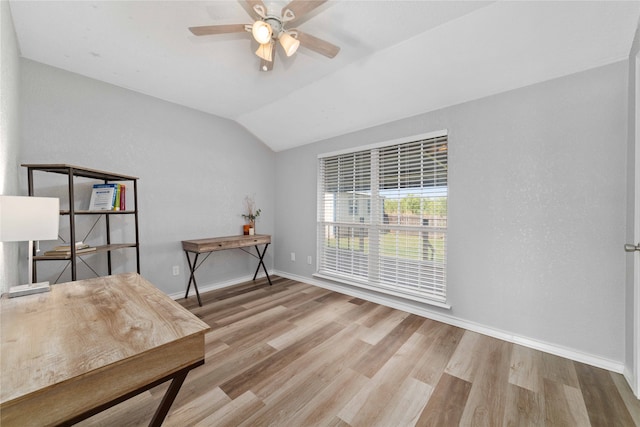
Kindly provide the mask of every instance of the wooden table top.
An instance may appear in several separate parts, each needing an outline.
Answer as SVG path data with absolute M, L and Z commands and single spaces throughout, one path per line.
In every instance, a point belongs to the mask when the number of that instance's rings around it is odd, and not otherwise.
M 252 246 L 271 243 L 271 235 L 266 235 L 259 234 L 255 235 L 242 235 L 219 237 L 188 240 L 182 241 L 183 249 L 190 252 L 198 253 L 202 253 L 237 248 Z
M 49 292 L 9 299 L 6 294 L 1 298 L 0 371 L 0 413 L 2 425 L 20 424 L 20 417 L 26 415 L 30 421 L 39 424 L 37 416 L 42 415 L 47 424 L 65 419 L 87 410 L 89 406 L 101 404 L 204 359 L 204 334 L 210 327 L 136 273 L 123 274 L 54 285 Z

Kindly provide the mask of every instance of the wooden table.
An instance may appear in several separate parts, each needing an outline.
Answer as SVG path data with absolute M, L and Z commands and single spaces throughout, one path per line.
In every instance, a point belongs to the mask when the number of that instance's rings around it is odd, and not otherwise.
M 238 235 L 236 236 L 231 236 L 199 239 L 182 241 L 182 245 L 186 255 L 190 271 L 190 275 L 185 295 L 187 299 L 191 284 L 193 283 L 199 305 L 202 306 L 201 300 L 195 277 L 195 272 L 209 256 L 212 252 L 231 249 L 240 249 L 249 254 L 259 259 L 259 263 L 253 278 L 255 280 L 261 265 L 270 285 L 272 284 L 266 268 L 263 261 L 267 248 L 271 242 L 271 235 Z M 244 249 L 252 246 L 256 248 L 257 256 Z M 208 254 L 197 264 L 199 255 L 204 253 Z M 264 245 L 263 251 L 261 252 L 258 245 Z M 193 261 L 190 257 L 190 253 L 194 254 Z
M 50 292 L 8 299 L 6 294 L 0 300 L 1 331 L 0 340 L 0 423 L 3 427 L 21 426 L 71 425 L 168 380 L 173 380 L 150 424 L 157 427 L 161 424 L 189 371 L 204 363 L 204 334 L 210 327 L 193 315 L 136 273 L 117 275 L 53 285 Z

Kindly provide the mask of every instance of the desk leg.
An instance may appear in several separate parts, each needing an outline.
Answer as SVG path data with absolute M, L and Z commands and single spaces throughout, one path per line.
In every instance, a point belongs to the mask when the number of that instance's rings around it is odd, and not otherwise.
M 159 379 L 106 403 L 100 405 L 59 424 L 58 427 L 70 427 L 88 418 L 114 406 L 155 387 L 169 380 L 172 380 L 170 387 L 165 393 L 160 406 L 157 410 L 150 424 L 152 426 L 160 426 L 164 420 L 188 373 L 193 369 L 204 364 L 204 358 L 174 373 Z
M 199 306 L 202 306 L 200 295 L 198 290 L 196 281 L 195 276 L 195 272 L 197 265 L 198 253 L 196 253 L 192 264 L 188 251 L 185 251 L 185 253 L 188 263 L 190 271 L 190 275 L 185 295 L 185 299 L 188 298 L 188 294 L 192 281 L 194 286 Z
M 272 283 L 269 276 L 266 268 L 263 262 L 263 258 L 267 250 L 269 243 L 265 243 L 264 249 L 262 253 L 260 251 L 257 245 L 255 246 L 258 256 L 259 260 L 259 264 L 254 275 L 253 280 L 255 281 L 259 270 L 261 265 L 267 277 L 267 278 L 270 285 L 272 285 Z
M 171 382 L 171 384 L 165 394 L 160 405 L 156 411 L 149 425 L 151 427 L 160 427 L 162 424 L 178 393 L 189 372 L 188 369 L 178 374 Z

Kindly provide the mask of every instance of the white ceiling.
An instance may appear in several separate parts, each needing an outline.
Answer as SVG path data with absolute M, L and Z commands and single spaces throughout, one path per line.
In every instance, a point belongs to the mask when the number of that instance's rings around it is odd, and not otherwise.
M 195 37 L 186 29 L 191 26 L 252 22 L 245 9 L 236 1 L 38 1 L 11 0 L 11 9 L 22 56 L 30 59 L 236 121 L 275 151 L 278 151 L 580 71 L 627 58 L 640 15 L 640 1 L 495 1 L 328 1 L 296 24 L 300 30 L 342 47 L 334 60 L 302 48 L 289 59 L 279 50 L 272 72 L 259 72 L 259 58 L 253 54 L 257 46 L 248 33 Z M 280 10 L 288 1 L 264 1 L 267 6 Z

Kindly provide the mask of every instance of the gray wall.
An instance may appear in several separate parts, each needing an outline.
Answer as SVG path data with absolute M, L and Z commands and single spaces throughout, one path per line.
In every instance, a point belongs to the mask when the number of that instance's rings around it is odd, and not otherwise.
M 640 226 L 640 218 L 636 217 L 637 213 L 635 208 L 636 202 L 636 174 L 640 173 L 637 163 L 636 142 L 640 136 L 636 133 L 639 126 L 636 107 L 639 101 L 638 99 L 637 76 L 640 71 L 636 69 L 637 63 L 640 59 L 640 28 L 638 26 L 629 56 L 628 89 L 628 137 L 627 160 L 627 200 L 626 243 L 637 243 L 635 232 L 636 227 Z M 637 341 L 639 325 L 634 322 L 635 311 L 640 309 L 634 305 L 638 299 L 636 293 L 634 278 L 634 263 L 637 267 L 637 253 L 629 253 L 626 257 L 626 338 L 625 367 L 629 374 L 636 377 L 634 388 L 639 388 L 638 379 L 640 374 L 634 360 L 634 348 L 640 349 L 640 345 Z M 640 395 L 640 388 L 634 391 Z
M 280 271 L 311 278 L 315 266 L 306 264 L 306 256 L 316 256 L 316 158 L 318 154 L 446 128 L 450 136 L 450 221 L 448 275 L 450 311 L 426 307 L 434 313 L 444 313 L 463 320 L 614 361 L 625 361 L 625 262 L 619 251 L 625 236 L 625 221 L 628 65 L 626 61 L 275 154 L 235 123 L 27 60 L 21 60 L 21 163 L 68 163 L 139 176 L 142 273 L 167 294 L 184 290 L 186 265 L 179 240 L 240 232 L 244 195 L 254 195 L 263 212 L 257 231 L 274 234 L 274 245 L 266 264 Z M 199 270 L 202 286 L 252 274 L 256 260 L 240 253 L 219 253 Z M 60 194 L 65 184 L 49 176 L 39 195 Z M 131 269 L 131 255 L 121 254 L 113 261 L 125 271 Z M 116 233 L 127 234 L 127 218 L 115 226 Z M 20 189 L 26 188 L 26 171 L 20 168 Z M 182 275 L 171 277 L 171 266 L 180 265 Z M 47 273 L 53 278 L 58 272 L 52 262 Z M 289 252 L 297 253 L 297 262 L 290 262 Z M 99 260 L 95 268 L 105 268 Z
M 627 118 L 627 81 L 628 63 L 624 61 L 573 75 L 282 152 L 276 154 L 276 270 L 310 278 L 316 266 L 305 263 L 308 255 L 316 256 L 316 158 L 317 154 L 443 129 L 449 130 L 450 176 L 448 259 L 448 301 L 453 307 L 449 310 L 427 306 L 422 308 L 497 330 L 621 363 L 624 359 L 625 261 L 620 249 L 625 236 L 625 209 Z M 290 262 L 290 252 L 296 252 L 296 262 Z
M 19 163 L 66 163 L 139 177 L 138 191 L 141 249 L 141 274 L 168 294 L 185 292 L 187 266 L 181 240 L 242 233 L 245 195 L 253 196 L 263 213 L 256 224 L 257 232 L 272 233 L 274 226 L 274 182 L 275 160 L 273 152 L 234 122 L 177 105 L 28 60 L 23 59 L 21 84 L 22 108 L 22 150 Z M 225 251 L 214 255 L 197 271 L 201 287 L 253 274 L 256 260 L 238 251 Z M 62 195 L 66 187 L 63 177 L 42 173 L 35 176 L 36 195 Z M 115 273 L 135 270 L 133 249 L 113 253 Z M 132 216 L 111 219 L 114 236 L 130 241 Z M 39 280 L 54 280 L 64 264 L 55 262 L 39 263 Z M 79 198 L 87 207 L 93 181 L 81 184 Z M 103 255 L 86 258 L 102 274 L 106 274 Z M 26 169 L 20 168 L 20 188 L 26 188 Z M 85 241 L 98 245 L 100 235 L 93 234 Z M 173 265 L 180 266 L 181 275 L 172 277 Z M 85 221 L 80 227 L 82 233 L 92 226 Z M 266 259 L 267 269 L 273 265 L 270 253 Z M 77 278 L 92 277 L 87 270 Z M 66 272 L 59 281 L 71 280 Z
M 20 103 L 19 82 L 20 65 L 18 48 L 12 19 L 8 1 L 2 0 L 0 4 L 0 158 L 0 195 L 19 195 L 17 158 L 19 154 L 19 107 Z M 13 266 L 18 265 L 18 257 L 20 245 L 25 246 L 24 250 L 26 255 L 26 244 L 0 242 L 0 294 L 6 292 L 10 286 L 19 285 L 19 278 L 18 269 Z

